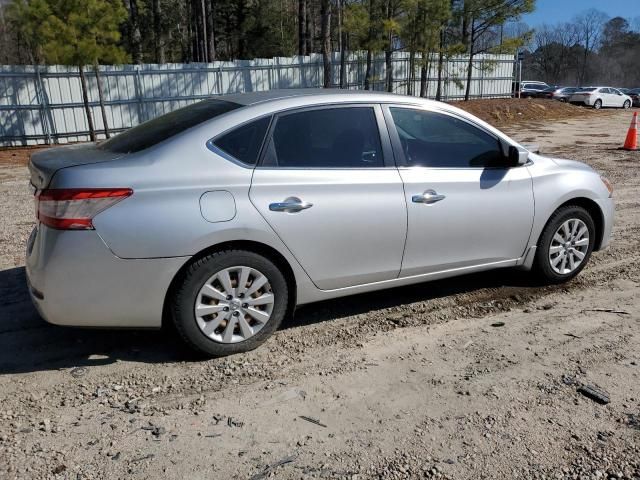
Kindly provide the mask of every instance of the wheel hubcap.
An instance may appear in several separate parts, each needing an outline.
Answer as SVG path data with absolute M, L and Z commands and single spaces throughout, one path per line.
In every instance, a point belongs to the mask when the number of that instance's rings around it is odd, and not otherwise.
M 569 219 L 560 226 L 553 236 L 549 250 L 549 261 L 552 268 L 556 273 L 563 275 L 571 273 L 579 267 L 583 262 L 589 247 L 589 230 L 585 223 L 579 219 Z
M 269 320 L 273 311 L 274 299 L 270 283 L 265 275 L 253 268 L 244 266 L 236 266 L 219 271 L 208 279 L 204 284 L 197 295 L 194 312 L 197 323 L 201 331 L 212 340 L 222 343 L 235 343 L 243 341 L 253 336 L 260 331 Z

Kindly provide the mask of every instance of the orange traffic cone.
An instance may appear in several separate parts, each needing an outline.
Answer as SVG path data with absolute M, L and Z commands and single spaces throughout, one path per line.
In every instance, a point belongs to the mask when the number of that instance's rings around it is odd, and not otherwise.
M 636 112 L 633 116 L 631 123 L 623 148 L 624 150 L 637 151 L 638 149 L 638 113 Z

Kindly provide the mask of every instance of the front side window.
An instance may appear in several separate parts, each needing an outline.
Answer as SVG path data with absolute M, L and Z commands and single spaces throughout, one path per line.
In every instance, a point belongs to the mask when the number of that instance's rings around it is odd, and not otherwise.
M 270 123 L 271 117 L 266 117 L 250 122 L 228 132 L 215 139 L 212 143 L 230 156 L 248 165 L 255 165 L 257 161 L 263 141 Z
M 263 162 L 263 166 L 290 168 L 364 168 L 384 166 L 380 138 L 374 109 L 370 107 L 343 107 L 341 108 L 326 108 L 299 112 L 283 115 L 277 119 Z
M 478 128 L 460 119 L 447 115 L 429 111 L 401 108 L 390 108 L 391 113 L 398 133 L 408 166 L 447 168 L 473 168 L 496 167 L 504 164 L 504 155 L 498 139 Z

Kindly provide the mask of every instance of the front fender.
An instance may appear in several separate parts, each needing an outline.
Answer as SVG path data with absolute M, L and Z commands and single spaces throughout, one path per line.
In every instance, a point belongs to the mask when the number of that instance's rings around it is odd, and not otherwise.
M 599 239 L 598 246 L 603 249 L 608 243 L 613 221 L 613 200 L 609 196 L 609 192 L 603 183 L 598 173 L 586 165 L 578 162 L 566 161 L 554 161 L 539 156 L 529 168 L 532 175 L 535 207 L 534 219 L 529 246 L 535 246 L 547 222 L 553 213 L 561 206 L 573 200 L 584 201 L 589 201 L 598 207 L 602 216 L 602 238 Z

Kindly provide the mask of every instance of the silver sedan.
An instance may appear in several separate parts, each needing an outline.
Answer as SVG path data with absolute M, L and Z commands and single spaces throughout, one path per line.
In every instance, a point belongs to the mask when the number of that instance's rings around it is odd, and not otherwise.
M 579 162 L 547 158 L 531 152 L 489 125 L 453 106 L 411 97 L 376 93 L 321 90 L 291 90 L 215 97 L 151 120 L 101 143 L 54 148 L 34 154 L 29 165 L 38 221 L 27 245 L 27 275 L 32 298 L 41 315 L 51 323 L 77 326 L 159 328 L 164 321 L 173 322 L 184 341 L 206 355 L 225 355 L 249 350 L 263 343 L 299 304 L 503 267 L 530 269 L 549 282 L 566 282 L 584 268 L 593 250 L 603 249 L 609 242 L 614 210 L 611 184 L 592 169 Z

